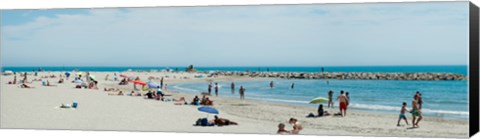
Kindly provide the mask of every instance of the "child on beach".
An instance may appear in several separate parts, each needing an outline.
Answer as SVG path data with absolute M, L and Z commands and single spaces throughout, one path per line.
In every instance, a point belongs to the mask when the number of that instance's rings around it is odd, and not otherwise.
M 289 133 L 285 128 L 285 124 L 281 123 L 278 125 L 277 135 L 278 134 L 289 134 Z
M 407 108 L 407 103 L 405 102 L 403 102 L 402 107 L 400 111 L 399 120 L 398 118 L 397 126 L 400 126 L 400 122 L 403 118 L 408 126 L 409 125 L 407 119 L 405 115 L 405 112 L 409 112 Z

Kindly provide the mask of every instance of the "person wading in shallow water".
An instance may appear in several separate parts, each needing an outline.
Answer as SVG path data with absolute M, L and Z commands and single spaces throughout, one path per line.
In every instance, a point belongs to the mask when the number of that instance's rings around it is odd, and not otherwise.
M 235 85 L 233 81 L 231 84 L 231 91 L 233 95 L 235 91 Z
M 244 94 L 246 89 L 242 86 L 240 86 L 239 92 L 240 96 L 240 100 L 241 98 L 242 100 L 245 99 Z

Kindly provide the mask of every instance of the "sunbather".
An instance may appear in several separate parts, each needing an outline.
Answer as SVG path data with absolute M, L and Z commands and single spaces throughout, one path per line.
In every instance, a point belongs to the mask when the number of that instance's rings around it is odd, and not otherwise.
M 238 125 L 238 123 L 228 120 L 229 119 L 219 118 L 216 114 L 214 117 L 215 119 L 213 120 L 215 125 L 219 126 L 234 125 Z

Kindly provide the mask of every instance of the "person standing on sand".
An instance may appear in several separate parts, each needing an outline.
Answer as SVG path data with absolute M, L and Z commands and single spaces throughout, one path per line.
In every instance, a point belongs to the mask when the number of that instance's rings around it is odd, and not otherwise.
M 274 82 L 272 80 L 269 85 L 271 89 L 272 88 L 274 87 Z
M 412 126 L 413 128 L 417 128 L 419 127 L 418 124 L 423 118 L 421 111 L 418 106 L 418 101 L 419 97 L 420 96 L 416 95 L 414 96 L 414 100 L 412 100 L 412 112 L 411 110 L 412 116 Z M 417 118 L 418 116 L 418 120 Z
M 345 95 L 343 91 L 343 89 L 340 93 L 340 94 L 337 98 L 338 101 L 339 99 L 339 104 L 340 112 L 342 115 L 342 117 L 346 116 L 347 105 L 349 100 L 348 99 Z
M 14 79 L 12 84 L 16 84 L 17 80 L 17 76 L 15 74 Z
M 218 91 L 219 87 L 218 83 L 215 83 L 215 95 L 218 96 L 218 93 L 219 89 Z
M 161 77 L 160 82 L 160 88 L 163 88 L 164 86 L 164 77 Z
M 212 82 L 210 82 L 208 86 L 208 94 L 211 95 L 212 86 Z
M 24 78 L 22 82 L 23 83 L 27 83 L 27 72 L 24 72 Z
M 328 92 L 328 108 L 333 108 L 334 105 L 333 100 L 333 96 L 334 92 L 331 90 L 329 91 Z
M 108 81 L 109 75 L 108 73 L 105 78 L 105 81 Z
M 233 95 L 235 91 L 235 85 L 233 81 L 231 84 L 231 91 Z
M 246 89 L 242 86 L 240 86 L 239 92 L 240 96 L 240 100 L 241 98 L 242 100 L 246 98 L 244 96 L 245 90 Z

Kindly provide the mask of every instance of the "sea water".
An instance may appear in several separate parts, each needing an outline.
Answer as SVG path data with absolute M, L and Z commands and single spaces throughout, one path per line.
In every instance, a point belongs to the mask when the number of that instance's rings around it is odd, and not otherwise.
M 402 103 L 406 102 L 409 108 L 411 108 L 411 103 L 417 90 L 421 92 L 423 101 L 422 111 L 424 115 L 444 118 L 449 119 L 468 119 L 468 92 L 467 81 L 408 81 L 386 80 L 332 80 L 328 80 L 276 79 L 262 79 L 253 81 L 239 81 L 235 82 L 235 91 L 233 95 L 230 86 L 231 82 L 218 82 L 221 87 L 219 90 L 219 96 L 228 97 L 239 98 L 238 90 L 240 86 L 246 87 L 245 97 L 249 99 L 279 103 L 316 107 L 319 105 L 308 104 L 311 99 L 318 97 L 323 97 L 328 98 L 327 91 L 332 90 L 335 92 L 334 99 L 340 94 L 340 90 L 348 91 L 351 101 L 349 107 L 350 109 L 364 110 L 376 112 L 399 113 Z M 197 94 L 207 91 L 208 83 L 186 83 L 173 85 L 171 89 L 188 93 Z M 269 87 L 270 80 L 274 82 L 274 88 Z M 290 88 L 292 83 L 294 83 L 294 89 Z M 338 107 L 338 101 L 334 104 Z
M 411 102 L 416 91 L 420 91 L 424 102 L 422 111 L 425 115 L 445 118 L 450 119 L 468 119 L 468 81 L 405 81 L 383 80 L 329 80 L 327 85 L 327 80 L 265 79 L 257 81 L 243 81 L 235 82 L 236 87 L 235 94 L 232 94 L 230 88 L 230 82 L 218 82 L 222 86 L 220 89 L 220 96 L 239 98 L 238 93 L 238 86 L 243 85 L 246 89 L 246 98 L 277 103 L 283 103 L 316 107 L 317 105 L 307 104 L 310 100 L 316 97 L 327 97 L 327 92 L 332 89 L 335 93 L 335 97 L 339 95 L 340 90 L 349 91 L 351 100 L 350 108 L 375 112 L 399 113 L 402 102 L 406 102 L 411 109 Z M 444 72 L 467 75 L 467 65 L 460 65 L 458 66 L 352 66 L 298 67 L 268 67 L 264 66 L 254 67 L 194 67 L 199 71 L 239 71 L 284 72 L 321 72 L 323 67 L 324 72 L 430 72 Z M 167 67 L 163 66 L 153 67 L 62 67 L 39 67 L 45 71 L 71 71 L 76 69 L 80 71 L 115 72 L 120 72 L 130 70 L 154 70 L 177 69 L 181 71 L 185 70 L 185 67 Z M 196 94 L 207 91 L 208 83 L 185 83 L 172 85 L 171 89 L 188 93 Z M 27 72 L 40 69 L 38 67 L 2 67 L 2 71 L 9 70 L 16 72 Z M 275 87 L 270 89 L 269 85 L 270 81 L 274 81 Z M 294 89 L 290 89 L 291 83 L 295 83 Z

